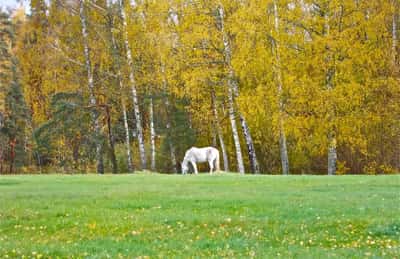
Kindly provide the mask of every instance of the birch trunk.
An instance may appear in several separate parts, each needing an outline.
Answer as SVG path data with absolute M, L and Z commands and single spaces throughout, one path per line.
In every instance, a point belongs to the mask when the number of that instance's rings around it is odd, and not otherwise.
M 1 142 L 0 143 L 0 174 L 4 173 L 3 172 L 3 161 L 4 163 L 3 155 L 5 152 L 3 150 L 5 145 Z M 4 118 L 2 113 L 0 110 L 0 130 L 2 129 L 3 125 L 3 120 Z
M 175 147 L 170 139 L 169 138 L 168 143 L 170 151 L 170 155 L 171 159 L 173 173 L 175 173 L 175 175 L 178 171 L 177 170 L 177 162 L 175 152 Z M 167 121 L 166 127 L 168 132 L 171 132 L 171 125 L 169 121 Z
M 124 5 L 124 0 L 119 0 L 119 4 L 123 27 L 123 31 L 124 43 L 126 51 L 126 57 L 128 62 L 129 70 L 129 81 L 130 79 L 132 97 L 135 116 L 136 122 L 137 134 L 139 147 L 139 151 L 142 169 L 146 169 L 147 165 L 144 138 L 141 117 L 136 86 L 133 61 L 131 48 L 129 44 L 128 38 L 127 25 L 127 20 Z
M 171 139 L 168 139 L 168 143 L 170 152 L 170 156 L 173 169 L 173 173 L 177 173 L 177 162 L 175 152 L 175 147 Z M 166 125 L 167 131 L 170 136 L 171 132 L 171 124 L 169 110 L 170 112 L 170 105 L 169 100 L 167 94 L 164 98 L 164 103 L 166 110 Z M 163 62 L 161 60 L 161 68 L 162 78 L 163 90 L 166 94 L 167 93 L 168 83 L 166 77 L 165 70 L 165 66 Z
M 243 115 L 241 114 L 239 114 L 240 119 L 246 143 L 248 150 L 249 158 L 250 162 L 251 170 L 254 174 L 260 174 L 258 161 L 257 159 L 254 146 L 249 127 Z
M 151 153 L 151 170 L 154 171 L 155 171 L 156 167 L 156 156 L 155 139 L 156 135 L 154 125 L 154 114 L 153 99 L 151 96 L 150 100 L 149 109 L 150 131 L 150 135 Z
M 127 156 L 127 162 L 128 172 L 132 172 L 134 171 L 134 167 L 133 167 L 131 151 L 130 140 L 130 133 L 129 129 L 127 112 L 126 107 L 125 101 L 122 101 L 122 107 L 124 124 L 125 132 L 125 141 Z M 122 80 L 120 80 L 120 87 L 122 87 Z
M 128 118 L 127 114 L 125 97 L 123 95 L 125 87 L 124 86 L 121 74 L 121 68 L 120 55 L 118 52 L 117 46 L 113 31 L 114 25 L 113 19 L 113 15 L 111 12 L 111 1 L 109 0 L 107 4 L 109 9 L 109 31 L 111 43 L 111 48 L 112 54 L 114 61 L 114 66 L 117 73 L 117 79 L 121 95 L 121 104 L 122 108 L 123 118 L 125 133 L 125 142 L 127 158 L 127 162 L 128 172 L 133 172 L 132 157 L 131 153 L 130 138 L 130 134 L 128 122 Z
M 248 153 L 250 164 L 250 168 L 251 166 L 252 173 L 258 174 L 259 172 L 259 166 L 256 154 L 253 140 L 250 131 L 250 129 L 244 116 L 240 113 L 239 112 L 239 116 L 241 121 L 242 129 L 244 134 L 245 140 L 248 149 Z
M 224 10 L 222 6 L 219 6 L 220 26 L 223 37 L 225 61 L 228 67 L 229 71 L 229 77 L 228 81 L 231 88 L 233 92 L 233 105 L 235 105 L 235 99 L 239 94 L 239 87 L 237 82 L 235 78 L 235 72 L 231 64 L 231 58 L 232 56 L 230 44 L 228 37 L 224 29 Z M 239 111 L 236 111 L 239 116 L 247 148 L 248 148 L 248 154 L 250 163 L 251 171 L 254 173 L 259 173 L 259 167 L 258 162 L 255 151 L 253 139 L 252 139 L 249 127 L 245 118 Z
M 110 155 L 112 166 L 112 173 L 116 174 L 117 172 L 118 174 L 118 168 L 117 161 L 115 153 L 115 140 L 112 129 L 111 121 L 111 117 L 109 105 L 105 107 L 106 111 L 107 121 L 108 133 L 110 149 Z
M 3 152 L 0 146 L 0 174 L 3 174 Z
M 245 170 L 243 160 L 238 131 L 236 123 L 236 114 L 235 107 L 234 94 L 238 92 L 237 85 L 234 81 L 234 73 L 233 69 L 231 65 L 231 51 L 228 37 L 225 32 L 224 23 L 224 9 L 220 4 L 218 7 L 218 18 L 219 28 L 222 34 L 222 38 L 224 47 L 223 55 L 224 53 L 225 64 L 228 69 L 228 96 L 229 116 L 231 124 L 234 143 L 236 153 L 237 165 L 237 169 L 239 173 L 244 174 Z
M 335 175 L 336 173 L 337 158 L 336 141 L 336 136 L 334 126 L 329 129 L 328 136 L 328 159 L 328 175 Z M 328 65 L 329 69 L 326 73 L 326 86 L 328 91 L 332 91 L 333 87 L 332 82 L 334 75 L 335 71 Z M 325 36 L 328 37 L 330 33 L 329 15 L 327 11 L 324 16 L 325 22 L 324 28 L 325 30 Z M 335 115 L 334 109 L 331 103 L 328 108 L 328 123 L 332 125 Z M 329 53 L 326 62 L 331 63 L 331 57 Z M 330 51 L 327 45 L 327 51 Z
M 398 41 L 398 13 L 399 9 L 398 4 L 398 0 L 393 1 L 394 8 L 394 12 L 392 18 L 392 54 L 394 73 L 396 73 L 397 74 L 399 70 L 398 65 L 398 53 L 397 55 Z M 400 171 L 400 135 L 399 133 L 398 140 L 398 150 L 397 167 Z M 398 117 L 400 122 L 400 114 Z
M 176 27 L 180 26 L 179 25 L 179 16 L 174 7 L 173 6 L 173 1 L 169 1 L 169 12 L 168 16 L 171 24 L 172 24 Z M 177 162 L 175 152 L 175 147 L 173 142 L 169 138 L 168 142 L 170 153 L 171 161 L 173 168 L 173 172 L 177 174 Z M 170 105 L 168 95 L 165 95 L 164 99 L 164 103 L 167 111 L 166 119 L 167 119 L 166 125 L 167 131 L 170 136 L 171 132 L 171 120 L 169 112 L 170 112 Z M 174 31 L 171 36 L 173 40 L 171 45 L 172 49 L 176 51 L 180 46 L 180 37 L 178 31 Z M 161 71 L 163 78 L 163 89 L 165 93 L 168 93 L 168 84 L 166 75 L 165 70 L 165 64 L 161 59 Z M 191 119 L 189 115 L 189 127 L 192 128 Z
M 276 60 L 275 70 L 275 74 L 277 82 L 278 89 L 278 96 L 279 118 L 279 141 L 281 161 L 282 168 L 282 172 L 284 175 L 288 175 L 290 170 L 286 139 L 283 114 L 284 116 L 284 107 L 282 97 L 283 90 L 283 86 L 281 66 L 280 51 L 279 44 L 276 38 L 274 41 L 275 58 Z M 275 29 L 276 35 L 279 35 L 279 18 L 278 7 L 276 1 L 274 0 L 273 4 L 274 12 Z
M 218 114 L 216 98 L 215 93 L 213 90 L 211 94 L 212 102 L 212 106 L 214 118 L 215 127 L 220 145 L 223 157 L 224 165 L 224 171 L 227 172 L 229 171 L 229 163 L 226 148 L 224 141 L 222 132 L 219 120 L 219 116 Z
M 94 85 L 92 69 L 91 65 L 90 54 L 87 25 L 86 17 L 85 12 L 85 0 L 80 0 L 80 19 L 82 28 L 83 46 L 84 48 L 85 64 L 87 72 L 88 83 L 90 103 L 90 106 L 94 107 L 92 115 L 96 137 L 96 148 L 97 170 L 98 173 L 103 174 L 104 172 L 104 168 L 102 150 L 102 145 L 99 139 L 101 134 L 100 131 L 100 127 L 97 109 L 97 103 L 96 98 L 94 94 Z
M 229 117 L 231 124 L 234 142 L 236 152 L 237 164 L 237 168 L 239 173 L 244 174 L 245 170 L 244 167 L 243 160 L 240 143 L 239 136 L 236 123 L 236 119 L 234 106 L 234 102 L 233 91 L 231 87 L 229 87 L 228 92 L 228 97 Z
M 394 6 L 394 12 L 392 16 L 392 60 L 394 68 L 396 68 L 397 62 L 397 46 L 398 42 L 397 29 L 397 15 L 398 7 L 397 9 L 397 4 L 395 1 Z
M 210 131 L 211 129 L 212 145 L 213 147 L 217 147 L 218 146 L 217 139 L 217 135 L 215 125 L 212 125 Z

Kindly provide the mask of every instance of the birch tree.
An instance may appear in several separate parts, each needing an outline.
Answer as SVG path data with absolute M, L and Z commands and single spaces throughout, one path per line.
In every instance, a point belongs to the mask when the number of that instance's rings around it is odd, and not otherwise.
M 337 143 L 336 139 L 336 135 L 333 123 L 334 117 L 334 109 L 330 104 L 328 113 L 328 122 L 332 125 L 328 132 L 328 144 L 329 142 L 328 151 L 328 175 L 336 175 L 337 156 L 337 152 L 336 147 Z M 326 88 L 330 93 L 333 89 L 333 78 L 335 74 L 335 68 L 331 65 L 332 61 L 330 46 L 328 44 L 326 47 L 327 52 L 326 60 L 328 68 L 326 72 Z M 324 19 L 325 23 L 324 28 L 324 33 L 325 37 L 330 37 L 330 18 L 329 7 L 328 5 L 324 11 Z M 331 104 L 331 102 L 327 103 Z
M 276 0 L 273 1 L 274 23 L 275 33 L 276 37 L 273 41 L 274 52 L 275 58 L 275 63 L 274 68 L 278 92 L 279 122 L 279 142 L 281 159 L 282 169 L 282 173 L 285 175 L 289 174 L 289 161 L 287 147 L 285 130 L 284 121 L 284 112 L 283 95 L 282 97 L 283 91 L 283 86 L 281 66 L 280 49 L 279 35 L 280 33 L 280 22 L 278 5 Z
M 224 164 L 224 171 L 227 172 L 229 171 L 229 163 L 228 156 L 223 136 L 223 133 L 221 128 L 219 114 L 218 116 L 217 102 L 214 89 L 212 89 L 211 94 L 212 109 L 213 111 L 215 129 L 222 153 L 223 160 Z
M 129 71 L 129 78 L 131 89 L 132 98 L 134 110 L 136 125 L 137 135 L 139 147 L 139 152 L 141 163 L 142 169 L 146 169 L 147 165 L 145 147 L 143 130 L 142 125 L 142 116 L 140 110 L 138 97 L 137 90 L 135 75 L 135 69 L 133 61 L 132 52 L 129 42 L 128 35 L 128 29 L 127 18 L 125 9 L 124 0 L 120 0 L 119 5 L 122 22 L 122 26 L 124 42 L 126 54 L 126 58 L 128 63 Z
M 398 21 L 399 13 L 398 15 L 399 9 L 399 4 L 397 0 L 395 0 L 394 2 L 393 0 L 393 5 L 392 24 L 392 59 L 393 65 L 395 68 L 398 64 L 397 63 L 397 59 L 398 53 L 397 55 L 398 41 Z
M 166 129 L 168 134 L 172 134 L 170 109 L 170 103 L 168 95 L 168 84 L 166 76 L 165 66 L 163 61 L 161 61 L 160 67 L 162 79 L 162 88 L 164 92 L 165 96 L 163 99 L 166 110 Z M 172 166 L 173 173 L 177 173 L 177 161 L 175 152 L 175 147 L 173 141 L 170 139 L 168 139 L 168 144 L 170 153 L 170 157 Z
M 115 25 L 114 24 L 114 15 L 112 9 L 112 1 L 108 0 L 107 5 L 108 3 L 108 27 L 111 47 L 111 51 L 113 59 L 114 68 L 116 72 L 116 79 L 119 87 L 120 93 L 121 106 L 123 115 L 123 121 L 125 133 L 125 143 L 127 159 L 127 166 L 128 172 L 132 172 L 133 170 L 130 137 L 130 132 L 128 123 L 128 119 L 126 105 L 126 99 L 124 93 L 126 93 L 121 72 L 121 60 L 120 53 L 118 52 L 116 40 L 114 34 Z
M 89 92 L 90 104 L 93 108 L 92 116 L 94 127 L 96 142 L 96 149 L 97 171 L 98 173 L 103 174 L 104 172 L 103 156 L 102 151 L 102 145 L 100 140 L 101 136 L 101 131 L 98 113 L 97 108 L 97 102 L 96 97 L 94 93 L 94 85 L 92 68 L 91 61 L 90 53 L 88 32 L 87 21 L 85 11 L 86 0 L 80 0 L 79 4 L 79 8 L 80 18 L 82 30 L 82 35 L 84 51 L 85 63 L 87 74 L 87 78 L 88 88 Z
M 154 171 L 156 170 L 156 147 L 155 142 L 156 134 L 154 124 L 154 114 L 153 97 L 150 97 L 149 110 L 149 114 L 150 132 L 150 136 L 151 154 L 151 170 Z
M 240 143 L 239 135 L 236 122 L 236 113 L 234 99 L 234 94 L 238 91 L 236 82 L 235 82 L 233 69 L 231 65 L 231 52 L 229 40 L 225 31 L 224 24 L 224 10 L 222 5 L 218 5 L 218 21 L 220 28 L 224 49 L 224 54 L 225 64 L 228 70 L 227 80 L 228 86 L 228 97 L 229 117 L 232 129 L 233 136 L 237 162 L 237 169 L 239 173 L 244 174 L 245 171 Z

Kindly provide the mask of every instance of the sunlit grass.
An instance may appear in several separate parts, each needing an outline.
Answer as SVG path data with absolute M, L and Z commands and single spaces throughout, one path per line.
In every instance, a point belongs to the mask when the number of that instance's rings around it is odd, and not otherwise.
M 314 176 L 241 176 L 233 174 L 186 176 L 174 175 L 139 174 L 135 175 L 98 175 L 0 176 L 0 258 L 11 257 L 94 257 L 98 258 L 153 257 L 167 258 L 172 257 L 236 257 L 281 258 L 298 257 L 306 258 L 347 257 L 361 258 L 370 257 L 380 257 L 395 258 L 400 256 L 400 176 L 375 177 L 371 176 L 320 177 Z

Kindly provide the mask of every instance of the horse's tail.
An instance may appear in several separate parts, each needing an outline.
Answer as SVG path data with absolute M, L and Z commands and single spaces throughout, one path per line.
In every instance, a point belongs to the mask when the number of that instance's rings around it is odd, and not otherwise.
M 216 171 L 220 171 L 220 155 L 218 150 L 217 149 L 216 156 Z

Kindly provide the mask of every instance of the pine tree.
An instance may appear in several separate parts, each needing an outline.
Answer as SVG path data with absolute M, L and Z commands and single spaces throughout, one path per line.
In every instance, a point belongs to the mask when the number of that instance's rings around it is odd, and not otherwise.
M 14 168 L 24 165 L 26 153 L 26 126 L 28 119 L 28 114 L 17 69 L 18 69 L 18 64 L 13 52 L 13 48 L 15 44 L 15 27 L 7 13 L 0 12 L 0 105 L 0 146 L 0 173 L 4 170 L 3 163 L 6 159 L 9 164 L 9 173 L 14 173 Z
M 28 119 L 28 112 L 18 75 L 16 61 L 15 58 L 12 62 L 12 80 L 6 96 L 5 104 L 6 116 L 2 130 L 8 139 L 9 149 L 8 159 L 9 161 L 9 173 L 14 173 L 14 168 L 24 165 L 26 153 L 26 127 Z

